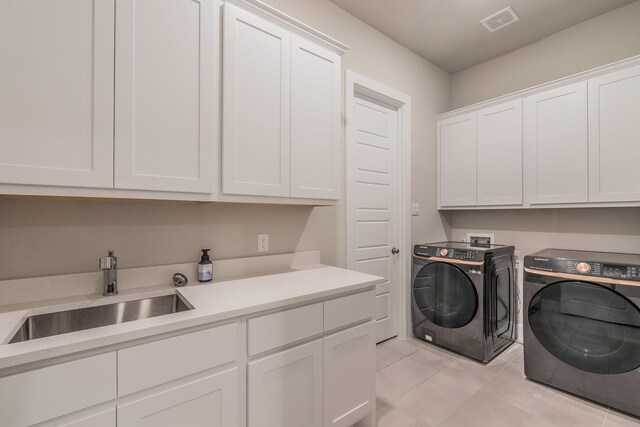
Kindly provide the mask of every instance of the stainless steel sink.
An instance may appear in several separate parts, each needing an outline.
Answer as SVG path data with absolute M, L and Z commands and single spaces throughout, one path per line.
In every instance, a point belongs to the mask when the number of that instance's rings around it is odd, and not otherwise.
M 83 330 L 164 315 L 191 310 L 191 306 L 177 294 L 167 295 L 104 305 L 31 316 L 26 319 L 9 343 L 14 343 Z

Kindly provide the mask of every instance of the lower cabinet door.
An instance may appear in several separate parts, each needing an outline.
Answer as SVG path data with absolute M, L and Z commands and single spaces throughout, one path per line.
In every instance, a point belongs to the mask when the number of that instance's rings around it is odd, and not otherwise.
M 250 427 L 264 426 L 275 427 L 302 426 L 311 427 L 322 425 L 322 355 L 323 351 L 322 340 L 318 340 L 248 363 L 248 423 Z
M 97 412 L 67 419 L 51 424 L 57 427 L 116 427 L 116 407 L 112 407 L 107 409 L 103 409 Z
M 371 322 L 342 331 L 324 338 L 324 426 L 350 426 L 371 413 L 375 408 L 375 321 Z
M 229 370 L 152 394 L 126 404 L 119 405 L 117 409 L 117 427 L 173 427 L 178 426 L 201 427 L 230 427 L 238 425 L 238 376 L 237 367 Z

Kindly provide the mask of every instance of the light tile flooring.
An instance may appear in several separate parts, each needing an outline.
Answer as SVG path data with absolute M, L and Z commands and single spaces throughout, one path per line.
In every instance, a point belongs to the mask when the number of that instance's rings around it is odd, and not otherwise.
M 640 426 L 640 420 L 558 391 L 526 379 L 523 372 L 522 345 L 514 344 L 504 353 L 487 365 L 482 364 L 417 340 L 402 340 L 394 338 L 377 345 L 377 407 L 378 427 L 433 427 L 437 426 L 458 427 L 552 427 L 615 427 Z

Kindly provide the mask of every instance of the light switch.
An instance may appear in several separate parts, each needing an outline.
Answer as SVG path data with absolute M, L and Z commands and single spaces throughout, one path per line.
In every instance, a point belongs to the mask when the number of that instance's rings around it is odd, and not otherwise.
M 414 216 L 419 216 L 419 203 L 412 203 L 411 208 L 411 215 Z

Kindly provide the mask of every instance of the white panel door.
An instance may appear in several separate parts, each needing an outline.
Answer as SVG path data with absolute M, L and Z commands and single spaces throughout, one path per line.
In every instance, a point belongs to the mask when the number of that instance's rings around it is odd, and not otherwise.
M 59 0 L 53 1 L 22 0 L 18 1 L 0 1 L 0 136 L 0 183 L 113 188 L 113 134 L 114 0 Z
M 588 81 L 589 99 L 589 202 L 640 201 L 640 67 L 635 67 L 630 69 L 613 73 Z
M 477 159 L 476 154 L 477 146 L 476 139 L 477 135 L 476 118 L 477 113 L 473 112 L 439 122 L 439 168 L 440 190 L 440 207 L 472 206 L 476 205 L 477 179 Z
M 525 98 L 524 103 L 525 182 L 526 201 L 530 204 L 578 203 L 588 202 L 588 189 L 587 114 L 587 90 L 586 83 L 578 83 Z
M 350 426 L 371 412 L 375 405 L 376 394 L 375 389 L 375 369 L 376 364 L 375 347 L 375 322 L 371 322 L 328 336 L 324 338 L 324 398 L 325 426 Z
M 477 205 L 521 205 L 523 201 L 523 190 L 522 186 L 523 166 L 522 100 L 515 101 L 484 109 L 477 112 Z
M 117 409 L 117 427 L 173 427 L 178 426 L 201 427 L 229 427 L 238 426 L 238 377 L 237 368 L 232 369 L 146 396 L 134 401 L 120 405 Z
M 218 83 L 214 58 L 217 54 L 215 34 L 218 30 L 216 16 L 215 0 L 117 0 L 116 17 L 116 104 L 115 141 L 115 188 L 204 193 L 212 192 L 213 170 L 217 168 L 217 159 L 214 155 L 214 145 L 217 141 L 217 121 L 214 103 L 218 102 L 216 87 Z
M 316 45 L 297 36 L 292 36 L 291 107 L 291 197 L 326 199 L 338 199 L 340 190 L 341 164 L 340 160 L 341 142 L 341 74 L 340 56 Z
M 376 332 L 377 341 L 381 341 L 397 335 L 397 316 L 395 307 L 399 273 L 399 263 L 397 255 L 392 254 L 392 248 L 397 247 L 400 241 L 399 220 L 398 159 L 398 114 L 396 109 L 375 103 L 355 96 L 353 108 L 354 114 L 349 140 L 355 142 L 347 148 L 350 152 L 348 208 L 348 216 L 351 230 L 348 236 L 348 268 L 386 278 L 386 282 L 376 286 L 376 317 L 377 321 Z
M 294 426 L 317 427 L 322 426 L 323 390 L 323 370 L 322 359 L 323 349 L 322 340 L 317 340 L 258 360 L 248 364 L 248 426 L 253 427 L 263 426 L 273 427 Z
M 288 197 L 290 193 L 290 98 L 291 36 L 289 32 L 267 21 L 228 3 L 224 6 L 223 91 L 223 193 L 230 194 Z

